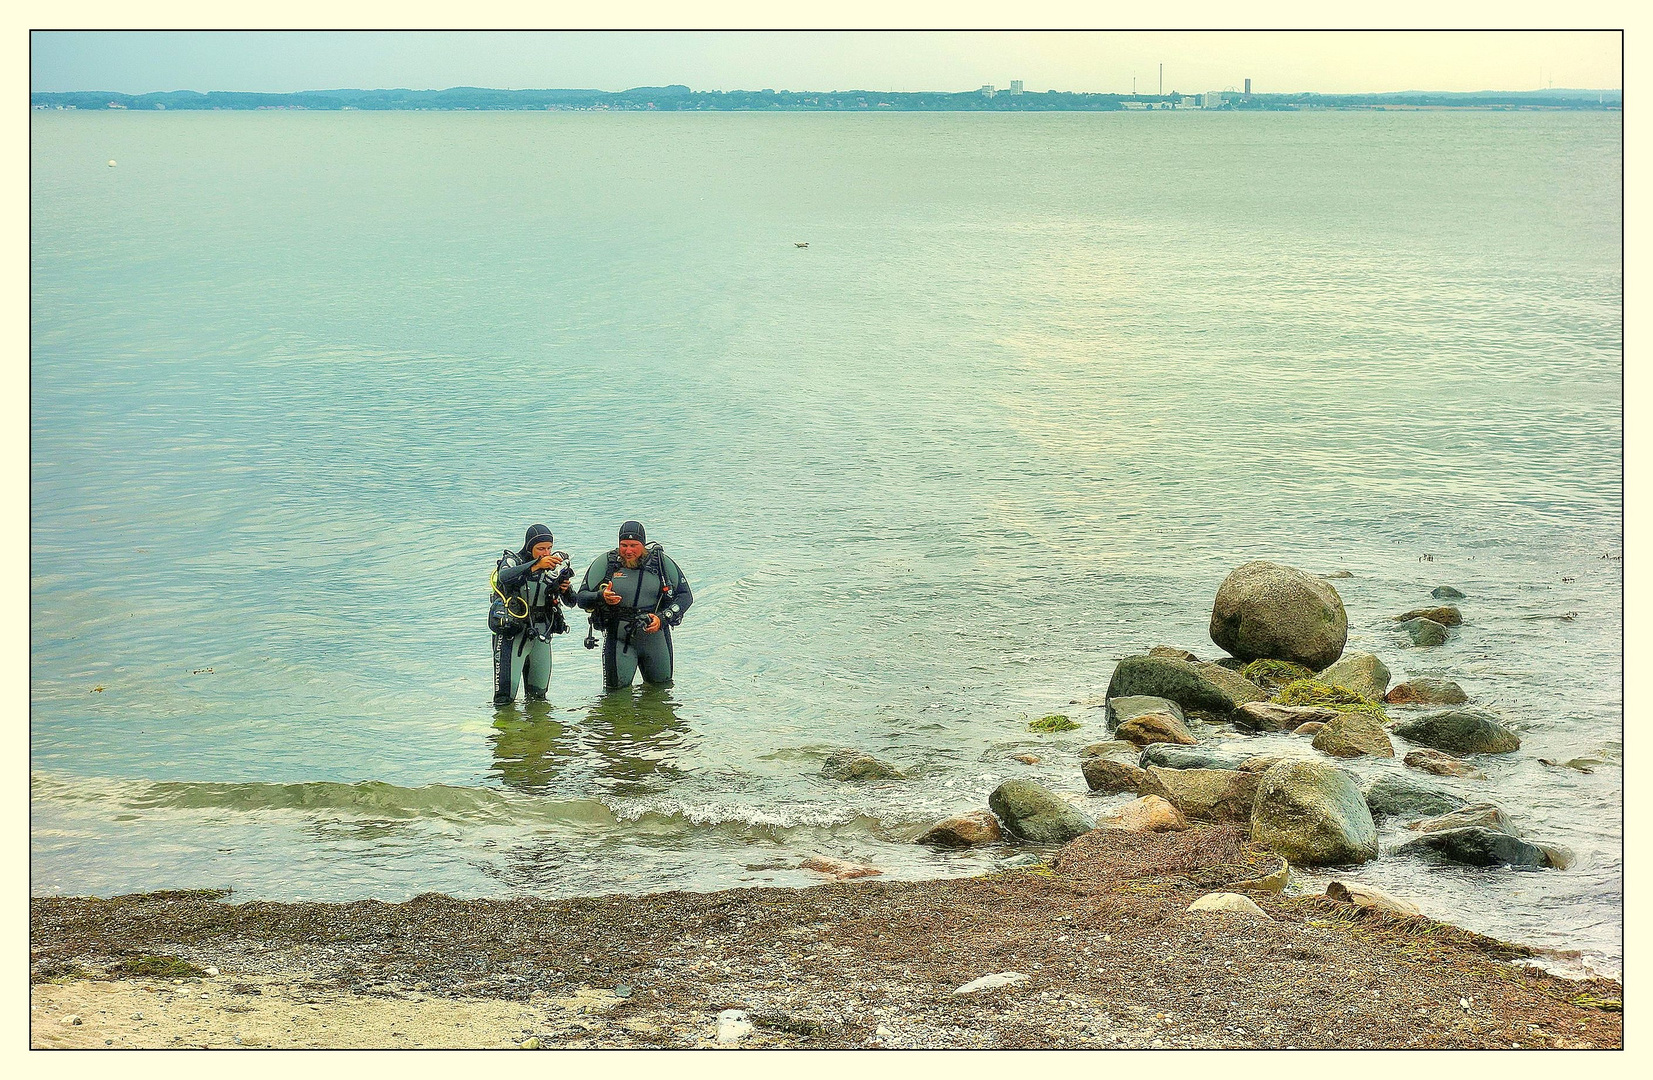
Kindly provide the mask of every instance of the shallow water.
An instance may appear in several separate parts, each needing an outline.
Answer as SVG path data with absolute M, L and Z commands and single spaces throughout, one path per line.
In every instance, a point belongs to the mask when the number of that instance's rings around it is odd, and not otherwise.
M 1353 647 L 1379 653 L 1396 675 L 1447 674 L 1522 733 L 1523 750 L 1450 787 L 1499 801 L 1531 838 L 1569 845 L 1579 862 L 1565 873 L 1467 872 L 1384 858 L 1360 873 L 1438 916 L 1498 936 L 1581 952 L 1616 972 L 1622 937 L 1621 133 L 1616 115 L 1519 113 L 1047 115 L 32 114 L 31 609 L 32 890 L 38 895 L 231 885 L 246 899 L 572 894 L 819 881 L 796 865 L 810 851 L 872 862 L 894 878 L 974 874 L 996 856 L 930 852 L 909 841 L 939 815 L 976 807 L 1010 775 L 1082 793 L 1074 750 L 1103 736 L 1097 703 L 1116 659 L 1162 642 L 1214 654 L 1205 630 L 1216 585 L 1238 563 L 1267 557 L 1340 578 Z M 673 689 L 601 697 L 597 656 L 559 638 L 549 710 L 493 712 L 484 610 L 491 561 L 539 520 L 583 563 L 632 515 L 681 562 L 696 590 Z M 1463 588 L 1466 624 L 1440 649 L 1404 650 L 1387 622 L 1444 582 Z M 887 757 L 913 779 L 858 789 L 819 778 L 820 758 L 847 744 Z M 1084 723 L 1068 735 L 1033 735 L 1026 722 L 1055 711 Z M 1538 764 L 1591 757 L 1593 773 Z

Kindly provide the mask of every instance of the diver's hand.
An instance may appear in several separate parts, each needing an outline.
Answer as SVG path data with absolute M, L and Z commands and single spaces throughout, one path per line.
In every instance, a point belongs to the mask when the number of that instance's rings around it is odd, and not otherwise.
M 554 569 L 562 560 L 553 554 L 548 554 L 538 559 L 534 565 L 532 570 L 539 571 Z
M 620 595 L 614 592 L 610 582 L 604 582 L 601 596 L 605 604 L 612 606 L 617 605 L 622 601 Z
M 658 615 L 652 613 L 648 616 L 650 623 L 644 627 L 645 633 L 657 633 L 661 628 L 662 622 Z

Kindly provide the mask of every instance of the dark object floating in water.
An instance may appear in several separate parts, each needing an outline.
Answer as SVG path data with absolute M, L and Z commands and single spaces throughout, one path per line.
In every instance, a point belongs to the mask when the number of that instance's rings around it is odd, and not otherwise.
M 1577 611 L 1554 614 L 1531 614 L 1523 616 L 1524 619 L 1531 620 L 1536 620 L 1553 619 L 1561 621 L 1574 621 L 1578 615 Z
M 808 242 L 794 242 L 794 246 L 797 248 L 806 248 L 809 246 Z

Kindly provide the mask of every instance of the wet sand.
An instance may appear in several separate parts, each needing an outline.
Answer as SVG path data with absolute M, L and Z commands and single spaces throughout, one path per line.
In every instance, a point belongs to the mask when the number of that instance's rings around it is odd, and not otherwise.
M 773 888 L 572 899 L 458 900 L 432 893 L 401 903 L 240 903 L 213 891 L 31 900 L 31 1043 L 37 1047 L 571 1047 L 713 1047 L 722 1010 L 742 1010 L 753 1028 L 731 1045 L 749 1047 L 1035 1048 L 1050 1047 L 1621 1047 L 1621 987 L 1611 980 L 1569 981 L 1519 963 L 1533 952 L 1422 918 L 1403 919 L 1315 897 L 1247 890 L 1271 918 L 1184 910 L 1198 896 L 1252 876 L 1263 858 L 1235 831 L 1215 828 L 1155 837 L 1098 830 L 1071 843 L 1046 866 L 962 880 L 837 882 L 806 889 Z M 960 996 L 954 990 L 986 974 L 1025 974 L 1027 980 Z M 200 970 L 156 968 L 156 958 L 175 958 Z

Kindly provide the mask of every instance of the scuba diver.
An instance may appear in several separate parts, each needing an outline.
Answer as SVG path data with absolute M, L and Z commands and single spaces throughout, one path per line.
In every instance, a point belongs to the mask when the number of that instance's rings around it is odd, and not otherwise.
M 525 684 L 526 701 L 545 701 L 551 672 L 551 636 L 569 630 L 562 608 L 563 598 L 569 593 L 572 569 L 568 554 L 555 550 L 551 531 L 542 524 L 529 526 L 521 550 L 503 552 L 492 577 L 489 628 L 493 632 L 494 706 L 508 706 L 514 701 L 519 682 Z
M 673 651 L 670 628 L 678 625 L 693 601 L 691 589 L 680 568 L 657 543 L 648 544 L 642 523 L 627 520 L 620 528 L 618 546 L 592 562 L 574 596 L 580 607 L 591 612 L 586 648 L 597 647 L 596 632 L 601 629 L 605 691 L 630 685 L 640 668 L 645 684 L 670 685 L 673 674 Z

